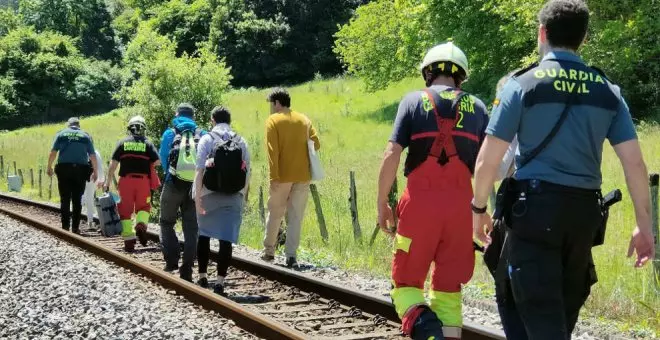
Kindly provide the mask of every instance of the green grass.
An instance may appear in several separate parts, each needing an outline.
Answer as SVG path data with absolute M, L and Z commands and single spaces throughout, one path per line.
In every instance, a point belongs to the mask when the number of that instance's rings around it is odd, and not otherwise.
M 306 213 L 300 251 L 301 258 L 323 264 L 336 265 L 349 270 L 366 271 L 386 277 L 390 269 L 391 257 L 390 242 L 380 234 L 372 248 L 367 245 L 376 220 L 376 193 L 378 172 L 383 149 L 391 132 L 391 121 L 395 114 L 398 102 L 406 92 L 423 85 L 415 79 L 405 80 L 376 93 L 366 93 L 361 82 L 353 79 L 333 79 L 304 84 L 290 89 L 293 109 L 309 114 L 319 132 L 322 146 L 320 153 L 328 177 L 318 185 L 330 236 L 330 243 L 326 246 L 321 239 L 311 198 Z M 633 260 L 625 257 L 630 233 L 635 224 L 631 201 L 628 196 L 622 171 L 611 147 L 606 144 L 603 162 L 604 192 L 619 187 L 624 193 L 624 201 L 616 205 L 611 212 L 606 244 L 593 250 L 600 279 L 587 303 L 586 315 L 611 318 L 622 322 L 621 327 L 649 329 L 660 333 L 660 297 L 653 287 L 651 265 L 641 269 L 633 269 Z M 264 195 L 268 193 L 267 163 L 264 144 L 264 122 L 268 114 L 268 108 L 265 98 L 267 90 L 236 90 L 229 95 L 225 103 L 231 109 L 234 127 L 248 142 L 253 157 L 253 174 L 248 209 L 242 230 L 241 243 L 260 249 L 263 235 L 258 206 L 259 186 L 263 187 Z M 54 133 L 64 125 L 60 124 L 36 127 L 0 134 L 0 154 L 8 161 L 17 161 L 18 167 L 24 169 L 45 164 Z M 106 115 L 82 119 L 82 128 L 91 133 L 106 162 L 117 140 L 123 135 L 128 111 L 118 110 Z M 642 124 L 638 129 L 646 161 L 651 172 L 660 170 L 660 126 Z M 354 240 L 349 205 L 349 170 L 355 170 L 358 193 L 359 216 L 364 241 L 362 245 Z M 471 296 L 489 298 L 493 295 L 491 279 L 479 260 L 474 277 L 467 290 Z M 27 196 L 35 197 L 35 191 L 27 190 Z M 405 179 L 400 174 L 400 192 Z M 7 190 L 3 182 L 1 190 Z

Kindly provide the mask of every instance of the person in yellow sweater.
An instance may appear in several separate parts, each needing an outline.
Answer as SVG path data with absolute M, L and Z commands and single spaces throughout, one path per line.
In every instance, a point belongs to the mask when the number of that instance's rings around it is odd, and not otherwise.
M 286 212 L 287 230 L 285 247 L 286 263 L 287 267 L 297 267 L 296 254 L 300 242 L 301 224 L 308 199 L 311 176 L 307 142 L 308 136 L 314 143 L 317 151 L 320 147 L 319 139 L 310 119 L 306 115 L 290 110 L 291 100 L 289 93 L 284 88 L 275 88 L 269 95 L 267 99 L 270 105 L 271 114 L 266 123 L 266 142 L 270 172 L 270 186 L 268 204 L 268 212 L 264 242 L 264 250 L 261 258 L 266 261 L 273 261 L 279 228 L 282 219 Z

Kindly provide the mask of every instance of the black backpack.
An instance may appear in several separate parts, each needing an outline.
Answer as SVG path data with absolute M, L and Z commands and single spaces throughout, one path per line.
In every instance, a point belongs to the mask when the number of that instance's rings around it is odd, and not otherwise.
M 214 167 L 207 167 L 203 177 L 203 184 L 209 190 L 226 194 L 233 194 L 237 193 L 245 187 L 247 178 L 247 166 L 243 160 L 242 150 L 240 145 L 241 139 L 237 134 L 230 132 L 226 140 L 223 136 L 213 131 L 210 133 L 215 143 L 212 152 L 209 154 L 208 159 L 214 159 Z

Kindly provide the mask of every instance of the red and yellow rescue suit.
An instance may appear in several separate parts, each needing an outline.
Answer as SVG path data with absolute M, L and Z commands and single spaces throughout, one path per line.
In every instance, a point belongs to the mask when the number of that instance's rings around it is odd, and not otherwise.
M 471 179 L 477 154 L 484 137 L 484 131 L 488 123 L 486 109 L 481 101 L 458 90 L 444 86 L 433 86 L 421 92 L 416 92 L 406 97 L 400 105 L 391 141 L 409 148 L 406 163 L 407 185 L 396 210 L 398 221 L 392 270 L 393 289 L 391 296 L 405 333 L 411 335 L 414 324 L 422 310 L 421 306 L 429 306 L 442 323 L 442 328 L 445 338 L 461 338 L 462 304 L 461 287 L 471 279 L 474 266 L 474 251 L 472 239 L 472 215 L 470 205 L 473 195 Z M 432 262 L 434 265 L 428 304 L 425 298 L 424 284 Z
M 135 239 L 135 232 L 132 217 L 135 212 L 135 229 L 146 231 L 151 207 L 151 189 L 155 190 L 161 185 L 155 170 L 154 164 L 159 158 L 157 151 L 152 143 L 143 136 L 129 136 L 119 142 L 112 156 L 113 160 L 120 163 L 118 188 L 121 201 L 117 207 L 122 226 L 122 236 L 125 242 Z

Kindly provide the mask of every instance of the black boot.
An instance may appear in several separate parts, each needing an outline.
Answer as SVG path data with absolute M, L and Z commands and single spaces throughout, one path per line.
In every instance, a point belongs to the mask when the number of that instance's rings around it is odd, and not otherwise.
M 443 330 L 442 332 L 443 323 L 439 320 L 434 312 L 430 308 L 426 307 L 422 307 L 424 310 L 418 317 L 414 323 L 411 338 L 415 340 L 426 340 L 430 339 L 437 340 L 444 340 Z

